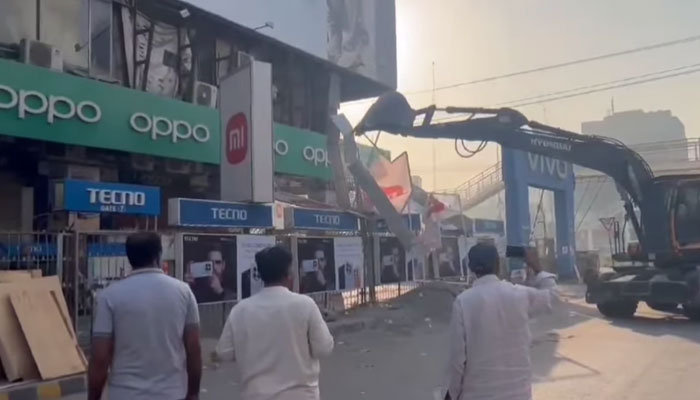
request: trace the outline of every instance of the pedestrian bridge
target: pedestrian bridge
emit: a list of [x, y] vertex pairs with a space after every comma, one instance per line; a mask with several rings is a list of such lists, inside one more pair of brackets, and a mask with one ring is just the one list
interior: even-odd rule
[[[700, 139], [689, 139], [685, 140], [668, 141], [638, 144], [629, 146], [646, 160], [656, 175], [687, 174], [700, 173]], [[460, 195], [463, 210], [466, 211], [476, 206], [495, 195], [504, 189], [501, 162], [487, 168], [458, 186], [454, 191]], [[612, 179], [608, 176], [591, 169], [576, 167], [575, 170], [577, 183], [586, 182], [590, 183], [605, 182]]]

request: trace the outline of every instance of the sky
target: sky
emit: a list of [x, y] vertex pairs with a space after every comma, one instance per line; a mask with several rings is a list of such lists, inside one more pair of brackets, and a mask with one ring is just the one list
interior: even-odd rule
[[[700, 63], [700, 41], [522, 76], [432, 92], [434, 71], [435, 87], [439, 87], [683, 38], [700, 34], [697, 20], [700, 13], [700, 2], [687, 0], [396, 0], [397, 16], [398, 90], [406, 93], [428, 90], [406, 96], [413, 107], [419, 108], [434, 103], [440, 106], [493, 106], [518, 99]], [[530, 119], [579, 132], [582, 121], [599, 120], [609, 114], [613, 103], [615, 111], [641, 109], [646, 111], [670, 110], [685, 124], [687, 137], [700, 137], [700, 72], [694, 74], [552, 102], [517, 108]], [[394, 157], [405, 151], [409, 154], [412, 174], [422, 176], [425, 189], [450, 190], [498, 161], [498, 147], [490, 143], [484, 151], [469, 159], [462, 159], [454, 152], [454, 142], [442, 139], [435, 144], [436, 163], [433, 175], [433, 146], [430, 140], [405, 138], [382, 134], [377, 145], [390, 150]], [[371, 103], [363, 101], [345, 105], [342, 110], [352, 122], [357, 122]], [[659, 132], [659, 141], [665, 140], [663, 132]]]

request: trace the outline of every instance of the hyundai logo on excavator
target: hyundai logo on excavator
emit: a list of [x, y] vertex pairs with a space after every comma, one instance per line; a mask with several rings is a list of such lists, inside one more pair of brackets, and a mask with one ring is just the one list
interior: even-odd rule
[[531, 145], [542, 147], [565, 151], [569, 152], [572, 148], [571, 144], [563, 143], [549, 140], [545, 140], [540, 138], [531, 138]]

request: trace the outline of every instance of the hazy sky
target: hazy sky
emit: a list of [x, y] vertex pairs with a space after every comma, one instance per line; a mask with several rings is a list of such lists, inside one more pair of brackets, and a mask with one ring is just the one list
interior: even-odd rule
[[[689, 0], [396, 0], [399, 90], [407, 92], [432, 88], [432, 63], [434, 62], [436, 87], [623, 50], [700, 34], [700, 2]], [[509, 101], [683, 66], [700, 62], [700, 41], [513, 78], [435, 92], [437, 105], [491, 106]], [[700, 137], [700, 73], [553, 102], [518, 108], [529, 118], [578, 132], [582, 121], [601, 119], [609, 113], [613, 97], [616, 111], [639, 109], [647, 111], [669, 109], [684, 122], [688, 137]], [[466, 160], [454, 154], [454, 142], [444, 140], [437, 143], [437, 189], [454, 187], [497, 161], [496, 145], [491, 145], [476, 157]], [[388, 136], [383, 134], [378, 144], [392, 151], [393, 156], [408, 150], [413, 174], [422, 176], [425, 188], [433, 189], [431, 141]], [[368, 102], [344, 107], [344, 111], [354, 123], [362, 114]], [[432, 92], [408, 96], [415, 109], [431, 103]], [[657, 140], [664, 140], [663, 131]]]

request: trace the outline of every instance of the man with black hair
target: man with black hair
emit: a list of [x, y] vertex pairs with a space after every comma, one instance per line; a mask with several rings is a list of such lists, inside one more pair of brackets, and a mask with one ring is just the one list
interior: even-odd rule
[[294, 293], [290, 290], [293, 282], [291, 274], [292, 256], [285, 248], [274, 246], [262, 250], [255, 255], [258, 272], [265, 286], [260, 292], [242, 301], [233, 308], [226, 322], [215, 352], [212, 357], [217, 360], [233, 360], [239, 364], [242, 400], [316, 400], [320, 399], [319, 388], [320, 358], [330, 354], [335, 343], [316, 304], [310, 297]]
[[[521, 286], [502, 281], [498, 278], [499, 256], [495, 246], [481, 242], [470, 249], [468, 266], [477, 278], [472, 287], [459, 295], [454, 302], [451, 323], [450, 353], [446, 399], [457, 400], [531, 400], [531, 372], [530, 349], [531, 336], [528, 319], [538, 314], [551, 310], [555, 286], [548, 282], [544, 290]], [[535, 251], [525, 252], [525, 263], [536, 272], [541, 272]]]
[[127, 277], [103, 290], [98, 294], [88, 377], [88, 400], [100, 400], [106, 382], [108, 387], [109, 400], [168, 400], [179, 399], [194, 400], [198, 399], [202, 367], [199, 334], [199, 318], [196, 300], [188, 285], [164, 274], [160, 266], [162, 250], [160, 236], [149, 231], [130, 235], [126, 242], [126, 254], [133, 271]]

